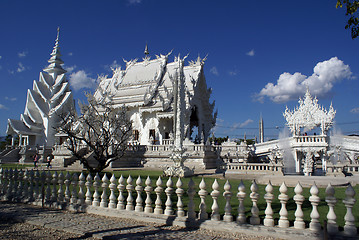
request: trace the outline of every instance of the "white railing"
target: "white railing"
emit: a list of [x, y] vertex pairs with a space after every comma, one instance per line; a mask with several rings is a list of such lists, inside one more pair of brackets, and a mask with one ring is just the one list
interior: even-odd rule
[[282, 173], [283, 165], [281, 164], [277, 164], [257, 163], [227, 163], [227, 167], [226, 165], [227, 170], [234, 170], [240, 172], [277, 172]]
[[322, 143], [326, 142], [325, 138], [327, 137], [323, 136], [320, 136], [313, 135], [309, 136], [297, 136], [293, 137], [297, 143]]
[[[37, 204], [64, 209], [68, 209], [112, 216], [128, 217], [141, 216], [142, 220], [151, 219], [156, 222], [160, 219], [175, 219], [171, 224], [190, 223], [202, 227], [212, 223], [216, 225], [218, 231], [222, 227], [226, 229], [236, 223], [235, 228], [240, 228], [242, 224], [246, 230], [255, 224], [255, 231], [262, 231], [275, 232], [284, 227], [286, 235], [306, 229], [302, 207], [303, 201], [309, 201], [311, 206], [309, 233], [317, 237], [322, 234], [321, 225], [319, 221], [320, 216], [317, 208], [319, 204], [327, 204], [328, 208], [326, 214], [328, 234], [334, 236], [343, 235], [358, 238], [355, 219], [352, 210], [356, 201], [354, 188], [349, 183], [342, 201], [346, 208], [344, 231], [340, 233], [336, 221], [335, 206], [338, 201], [334, 195], [335, 189], [329, 184], [326, 189], [326, 199], [320, 199], [318, 187], [314, 184], [310, 189], [311, 196], [307, 199], [302, 195], [303, 189], [299, 182], [294, 189], [295, 215], [294, 227], [290, 227], [287, 208], [289, 199], [287, 186], [284, 182], [279, 189], [280, 194], [276, 197], [270, 182], [265, 188], [266, 195], [260, 196], [258, 192], [258, 187], [255, 181], [251, 184], [250, 193], [246, 192], [245, 186], [242, 182], [234, 188], [237, 195], [232, 195], [232, 187], [228, 180], [224, 185], [222, 193], [218, 180], [214, 179], [211, 188], [207, 187], [206, 183], [203, 179], [197, 187], [191, 178], [186, 187], [180, 177], [175, 184], [170, 177], [165, 182], [160, 176], [154, 184], [148, 176], [145, 180], [139, 176], [136, 180], [130, 176], [126, 179], [122, 176], [118, 179], [112, 174], [109, 180], [106, 172], [101, 179], [99, 173], [94, 176], [67, 172], [59, 172], [26, 170], [0, 169], [0, 196], [4, 200]], [[277, 198], [280, 202], [279, 220], [276, 225], [275, 215], [271, 203]], [[222, 194], [225, 200], [224, 215], [220, 215], [220, 209], [218, 201]], [[231, 198], [237, 198], [237, 214], [232, 216]], [[256, 204], [261, 197], [266, 200], [266, 209], [259, 209], [261, 205]], [[211, 212], [210, 217], [207, 213], [210, 206], [206, 206], [206, 197], [212, 199]], [[199, 213], [195, 212], [194, 198], [200, 198]], [[249, 209], [245, 209], [244, 202], [249, 197], [252, 204]], [[265, 215], [262, 229], [259, 210], [264, 210]], [[247, 223], [246, 212], [250, 210], [251, 215]], [[186, 197], [189, 201], [182, 201]], [[189, 202], [186, 206], [184, 202]]]

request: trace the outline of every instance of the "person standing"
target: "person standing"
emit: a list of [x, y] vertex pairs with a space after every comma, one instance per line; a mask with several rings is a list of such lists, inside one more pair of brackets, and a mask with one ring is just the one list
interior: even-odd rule
[[38, 168], [37, 167], [38, 160], [38, 156], [35, 152], [34, 158], [33, 156], [34, 160], [34, 169]]
[[51, 163], [51, 156], [49, 156], [51, 155], [47, 156], [47, 169], [51, 168], [50, 169], [52, 168]]

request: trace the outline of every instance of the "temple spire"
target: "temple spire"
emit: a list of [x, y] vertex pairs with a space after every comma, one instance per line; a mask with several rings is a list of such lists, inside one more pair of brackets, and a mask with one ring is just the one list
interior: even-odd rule
[[57, 37], [55, 41], [55, 45], [51, 54], [50, 53], [51, 57], [48, 61], [50, 64], [43, 70], [49, 73], [56, 73], [56, 75], [59, 75], [67, 72], [67, 71], [63, 69], [61, 65], [64, 63], [61, 59], [61, 54], [59, 48], [60, 50], [59, 43], [59, 35], [60, 29], [58, 26], [57, 33]]
[[148, 49], [148, 45], [146, 41], [146, 43], [144, 52], [146, 59], [148, 57], [149, 53]]

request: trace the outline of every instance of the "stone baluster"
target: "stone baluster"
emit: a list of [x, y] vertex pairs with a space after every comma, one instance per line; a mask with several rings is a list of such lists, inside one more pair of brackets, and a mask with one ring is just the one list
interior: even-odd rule
[[39, 197], [40, 201], [44, 202], [45, 198], [45, 189], [46, 177], [46, 173], [45, 171], [41, 171], [40, 176], [40, 190]]
[[4, 198], [7, 192], [8, 180], [7, 182], [8, 178], [8, 170], [6, 169], [1, 168], [1, 194], [2, 194]]
[[198, 194], [200, 197], [201, 201], [199, 207], [199, 211], [198, 218], [202, 220], [204, 220], [208, 219], [207, 208], [205, 201], [205, 199], [208, 193], [206, 190], [206, 184], [203, 178], [202, 179], [199, 185], [200, 190], [199, 190]]
[[96, 173], [94, 180], [93, 187], [94, 185], [94, 192], [92, 205], [95, 206], [100, 206], [100, 195], [98, 191], [98, 190], [100, 186], [100, 181], [101, 181], [100, 177], [98, 173]]
[[104, 175], [102, 179], [102, 186], [101, 184], [102, 189], [102, 193], [101, 198], [100, 207], [108, 207], [108, 201], [107, 190], [109, 183], [108, 185], [109, 180], [106, 173], [104, 173]]
[[231, 190], [231, 186], [228, 180], [227, 180], [224, 186], [224, 191], [223, 195], [226, 200], [225, 208], [225, 212], [223, 218], [224, 221], [229, 222], [233, 221], [233, 217], [231, 212], [232, 210], [231, 203], [230, 203], [232, 195]]
[[14, 182], [13, 186], [12, 197], [14, 199], [16, 199], [18, 195], [17, 196], [18, 184], [19, 184], [18, 179], [19, 176], [18, 171], [16, 168], [13, 173], [13, 184]]
[[57, 188], [58, 176], [56, 171], [55, 171], [52, 176], [52, 185], [53, 183], [52, 191], [51, 200], [52, 202], [56, 202], [57, 200]]
[[151, 186], [152, 182], [150, 178], [148, 177], [150, 176], [148, 176], [145, 182], [146, 186], [144, 190], [145, 190], [146, 194], [145, 206], [144, 211], [146, 213], [151, 213], [153, 212], [151, 196], [151, 193], [153, 189]]
[[3, 190], [3, 186], [5, 185], [4, 182], [5, 184], [4, 179], [4, 171], [2, 167], [0, 170], [0, 195], [2, 195], [4, 191]]
[[128, 196], [126, 200], [126, 210], [130, 210], [130, 211], [134, 210], [134, 206], [133, 202], [132, 191], [134, 191], [134, 187], [132, 183], [133, 181], [132, 177], [130, 175], [127, 179], [127, 184], [126, 189], [128, 193]]
[[257, 202], [259, 198], [259, 194], [257, 193], [258, 189], [258, 187], [255, 180], [254, 180], [252, 185], [251, 186], [250, 191], [251, 189], [250, 197], [252, 201], [252, 206], [251, 211], [252, 215], [250, 218], [250, 224], [255, 225], [260, 225], [259, 210], [257, 206]]
[[29, 179], [29, 173], [28, 169], [24, 169], [26, 170], [23, 173], [23, 191], [22, 196], [23, 194], [23, 199], [24, 201], [28, 201], [29, 197], [28, 189], [29, 185], [28, 183]]
[[287, 228], [289, 227], [288, 212], [286, 208], [286, 205], [289, 199], [287, 192], [288, 190], [286, 184], [283, 182], [279, 189], [280, 193], [280, 194], [278, 197], [279, 200], [281, 204], [281, 209], [279, 213], [280, 217], [280, 218], [278, 222], [278, 226], [282, 228]]
[[354, 236], [357, 234], [357, 230], [355, 224], [355, 218], [352, 212], [352, 209], [356, 201], [356, 200], [354, 197], [356, 193], [355, 192], [350, 183], [345, 192], [346, 197], [343, 201], [343, 202], [346, 207], [346, 214], [344, 218], [345, 222], [344, 229], [344, 234], [348, 236]]
[[34, 201], [34, 171], [31, 169], [29, 172], [29, 200], [30, 202]]
[[158, 197], [156, 197], [154, 213], [157, 214], [161, 214], [163, 213], [161, 197], [161, 192], [162, 194], [163, 188], [161, 186], [163, 183], [161, 178], [160, 176], [156, 182], [156, 186], [158, 186], [155, 188], [156, 196]]
[[220, 219], [219, 209], [218, 202], [218, 197], [220, 194], [219, 187], [220, 187], [217, 181], [217, 179], [215, 179], [212, 185], [213, 192], [212, 190], [211, 194], [213, 201], [213, 203], [211, 209], [212, 209], [211, 220], [214, 220], [219, 221]]
[[34, 174], [35, 185], [34, 188], [34, 198], [35, 202], [37, 200], [39, 200], [39, 191], [40, 193], [39, 186], [40, 178], [40, 174], [38, 170], [36, 170]]
[[237, 222], [241, 224], [247, 223], [246, 222], [246, 218], [245, 214], [244, 201], [246, 195], [245, 191], [245, 187], [242, 180], [241, 181], [238, 187], [238, 191], [237, 196], [239, 203], [238, 209], [238, 213]]
[[70, 193], [70, 189], [71, 179], [72, 177], [70, 173], [68, 172], [67, 171], [65, 178], [64, 185], [65, 183], [65, 202], [67, 202], [67, 204], [70, 200], [71, 195]]
[[305, 229], [304, 214], [302, 209], [302, 205], [305, 199], [306, 198], [302, 195], [303, 189], [300, 183], [298, 181], [298, 183], [294, 189], [295, 195], [293, 198], [297, 206], [295, 213], [295, 215], [294, 228], [299, 229]]
[[194, 206], [195, 208], [194, 201], [195, 189], [194, 190], [195, 185], [192, 178], [191, 178], [188, 184], [188, 188], [187, 192], [188, 196], [188, 210], [187, 217], [189, 221], [193, 221], [194, 220], [196, 215], [195, 213]]
[[46, 180], [45, 201], [47, 203], [49, 203], [51, 199], [51, 190], [52, 176], [50, 171], [47, 171], [46, 174]]
[[85, 204], [90, 205], [92, 205], [92, 194], [91, 190], [92, 184], [92, 177], [90, 173], [89, 173], [86, 178], [86, 184], [85, 182], [86, 190], [86, 195]]
[[143, 212], [143, 208], [142, 203], [143, 205], [143, 200], [141, 196], [143, 190], [142, 181], [141, 177], [139, 175], [136, 181], [136, 185], [135, 190], [137, 193], [136, 203], [135, 210], [137, 212]]
[[310, 192], [311, 196], [309, 198], [310, 203], [311, 201], [312, 207], [312, 211], [310, 215], [311, 219], [311, 223], [310, 221], [309, 228], [312, 230], [318, 231], [322, 228], [321, 227], [319, 220], [320, 215], [317, 209], [318, 204], [320, 203], [320, 199], [318, 195], [319, 191], [314, 181], [314, 185], [310, 188]]
[[13, 171], [11, 168], [8, 172], [8, 179], [9, 179], [7, 188], [6, 199], [9, 200], [10, 200], [12, 196], [13, 186], [14, 186], [13, 181]]
[[184, 212], [182, 199], [184, 192], [183, 188], [182, 190], [183, 184], [180, 177], [178, 180], [176, 184], [177, 189], [176, 189], [175, 193], [177, 194], [177, 216], [179, 217], [183, 217], [185, 216], [185, 212]]
[[71, 184], [72, 185], [72, 189], [70, 202], [72, 206], [78, 205], [77, 204], [77, 189], [78, 181], [78, 177], [77, 173], [73, 173]]
[[173, 186], [173, 182], [171, 177], [170, 176], [166, 184], [167, 188], [165, 190], [166, 196], [167, 194], [167, 199], [165, 203], [165, 209], [164, 214], [167, 215], [173, 215], [172, 203], [171, 196], [172, 195], [174, 191]]
[[265, 189], [266, 193], [264, 196], [265, 201], [266, 199], [267, 206], [265, 212], [265, 218], [263, 223], [265, 225], [263, 226], [274, 227], [273, 210], [271, 205], [274, 198], [273, 191], [273, 187], [270, 180]]
[[123, 210], [124, 208], [125, 210], [125, 205], [124, 203], [125, 199], [123, 195], [123, 194], [125, 187], [125, 180], [122, 175], [121, 176], [118, 181], [118, 183], [119, 183], [117, 187], [119, 192], [118, 202], [117, 205], [117, 209]]
[[58, 196], [57, 199], [59, 204], [61, 205], [63, 203], [64, 199], [64, 192], [63, 188], [64, 182], [64, 175], [61, 171], [58, 176], [58, 182], [59, 188], [57, 194], [58, 192]]
[[15, 197], [16, 195], [16, 201], [21, 201], [23, 192], [23, 171], [21, 168], [18, 172], [17, 176], [17, 180], [18, 184], [17, 185], [17, 189], [15, 195], [16, 193]]
[[110, 179], [110, 186], [109, 184], [110, 191], [109, 204], [109, 208], [116, 208], [117, 204], [116, 203], [116, 197], [115, 193], [116, 187], [116, 179], [114, 174], [113, 173]]
[[79, 177], [79, 179], [78, 186], [79, 184], [78, 200], [78, 204], [82, 207], [84, 205], [85, 201], [85, 195], [84, 191], [85, 181], [85, 176], [82, 171]]
[[338, 227], [336, 223], [336, 215], [334, 211], [334, 207], [335, 207], [337, 201], [334, 195], [335, 193], [335, 191], [331, 184], [329, 183], [326, 189], [326, 196], [325, 201], [327, 202], [329, 209], [327, 216], [327, 221], [328, 219], [327, 226], [327, 230], [330, 235], [335, 235], [338, 231]]

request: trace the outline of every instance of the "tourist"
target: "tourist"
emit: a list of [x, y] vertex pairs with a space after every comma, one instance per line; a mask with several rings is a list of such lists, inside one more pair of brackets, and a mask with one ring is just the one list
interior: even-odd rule
[[38, 159], [38, 155], [36, 153], [33, 158], [34, 158], [34, 169], [37, 168]]
[[51, 163], [51, 156], [49, 156], [51, 155], [47, 156], [47, 169], [51, 168], [50, 169], [52, 168]]

